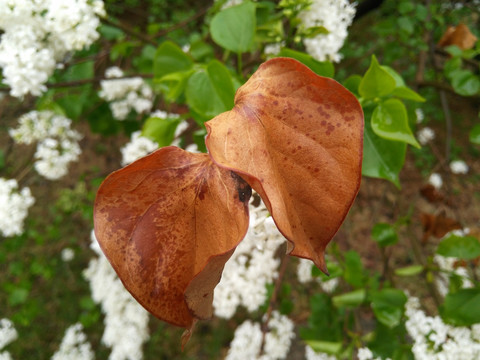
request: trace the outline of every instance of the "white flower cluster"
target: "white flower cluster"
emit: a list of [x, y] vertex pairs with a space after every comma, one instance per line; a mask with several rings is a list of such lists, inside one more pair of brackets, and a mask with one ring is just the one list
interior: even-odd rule
[[148, 313], [130, 294], [125, 288], [101, 250], [93, 231], [91, 237], [91, 247], [98, 256], [91, 260], [84, 274], [89, 281], [93, 300], [100, 304], [105, 315], [105, 329], [102, 338], [102, 342], [112, 349], [109, 360], [139, 360], [143, 358], [142, 344], [149, 339], [148, 326], [149, 317]]
[[457, 174], [464, 174], [468, 173], [469, 169], [468, 165], [463, 161], [461, 160], [454, 160], [456, 161], [452, 161], [449, 166], [452, 173]]
[[11, 320], [4, 318], [0, 320], [0, 360], [11, 360], [11, 356], [9, 352], [5, 351], [1, 351], [4, 347], [17, 339], [18, 334]]
[[63, 116], [58, 115], [51, 111], [32, 111], [21, 116], [19, 120], [19, 127], [15, 129], [10, 129], [9, 133], [16, 143], [21, 144], [31, 144], [36, 141], [37, 142], [37, 148], [34, 156], [36, 160], [34, 166], [37, 172], [44, 177], [50, 180], [55, 180], [60, 178], [68, 173], [68, 166], [72, 161], [77, 161], [81, 151], [78, 141], [81, 139], [81, 135], [76, 131], [71, 129], [71, 120]]
[[337, 360], [337, 357], [333, 355], [330, 355], [326, 353], [318, 353], [314, 351], [311, 347], [307, 345], [305, 349], [305, 356], [306, 360]]
[[20, 191], [18, 191], [18, 182], [14, 179], [8, 179], [0, 178], [0, 233], [5, 237], [23, 234], [23, 225], [24, 221], [27, 216], [29, 207], [32, 206], [35, 200], [33, 197], [29, 188], [25, 187]]
[[87, 340], [87, 338], [83, 331], [83, 327], [80, 323], [76, 323], [67, 329], [60, 345], [59, 349], [53, 356], [51, 360], [94, 360], [94, 354], [92, 348], [90, 344]]
[[235, 313], [238, 306], [242, 305], [250, 312], [257, 310], [266, 300], [267, 292], [266, 285], [272, 282], [277, 277], [280, 260], [274, 257], [278, 247], [284, 243], [285, 239], [277, 229], [263, 202], [257, 208], [250, 203], [250, 225], [247, 234], [237, 247], [234, 253], [225, 266], [220, 283], [215, 287], [213, 304], [215, 315], [224, 318], [231, 318]]
[[424, 114], [423, 110], [420, 108], [416, 108], [415, 111], [416, 118], [416, 122], [417, 124], [421, 124], [424, 120], [425, 117]]
[[356, 11], [355, 4], [351, 4], [348, 0], [313, 0], [309, 8], [301, 12], [299, 16], [305, 28], [322, 26], [328, 30], [329, 34], [321, 34], [311, 38], [304, 38], [303, 41], [307, 51], [311, 56], [320, 61], [328, 60], [338, 62], [341, 58], [339, 51], [343, 45], [348, 34], [347, 29], [351, 24]]
[[437, 173], [432, 173], [429, 178], [428, 180], [429, 184], [430, 184], [436, 188], [437, 190], [441, 188], [443, 184], [443, 181], [441, 175]]
[[417, 132], [417, 137], [420, 144], [424, 146], [430, 142], [435, 138], [435, 132], [429, 127], [425, 127], [423, 128]]
[[466, 268], [461, 266], [454, 266], [458, 260], [457, 258], [449, 257], [444, 257], [437, 254], [434, 256], [434, 260], [442, 271], [437, 274], [435, 281], [436, 286], [440, 294], [444, 296], [448, 293], [450, 280], [449, 276], [445, 272], [456, 274], [458, 276], [463, 279], [462, 288], [468, 288], [473, 286], [473, 284], [469, 278], [468, 272]]
[[408, 319], [406, 322], [406, 328], [408, 333], [414, 342], [412, 350], [416, 360], [436, 360], [453, 359], [472, 360], [480, 358], [480, 325], [478, 324], [471, 328], [463, 327], [455, 327], [444, 323], [439, 316], [431, 317], [426, 315], [420, 308], [419, 298], [409, 297], [406, 306], [405, 314]]
[[150, 86], [140, 77], [122, 78], [124, 75], [123, 71], [117, 67], [111, 67], [106, 70], [105, 75], [108, 80], [104, 80], [100, 81], [101, 89], [99, 96], [108, 102], [114, 118], [121, 121], [126, 119], [129, 113], [133, 110], [140, 114], [150, 112], [152, 106], [153, 92]]
[[128, 142], [125, 146], [121, 148], [122, 158], [122, 166], [125, 166], [141, 158], [158, 149], [158, 144], [148, 138], [141, 135], [141, 131], [137, 131], [132, 133], [130, 142]]
[[96, 29], [100, 23], [99, 16], [105, 16], [103, 1], [99, 0], [65, 0], [61, 1], [53, 0], [0, 0], [0, 29], [3, 33], [0, 40], [0, 65], [3, 69], [4, 82], [11, 87], [11, 96], [21, 97], [29, 93], [37, 96], [46, 90], [45, 84], [55, 69], [57, 62], [61, 62], [68, 53], [88, 46], [98, 39], [99, 35]]
[[[297, 275], [298, 279], [301, 283], [305, 284], [314, 280], [312, 273], [312, 268], [314, 265], [311, 260], [299, 258], [299, 263], [297, 267]], [[339, 278], [333, 278], [326, 281], [322, 282], [320, 278], [315, 278], [320, 285], [323, 291], [329, 294], [333, 292], [338, 285]]]
[[359, 348], [357, 354], [358, 360], [391, 360], [390, 358], [382, 359], [381, 357], [377, 357], [375, 358], [372, 352], [369, 348], [365, 347], [361, 348]]
[[291, 343], [295, 335], [293, 322], [286, 316], [282, 315], [274, 310], [268, 324], [268, 332], [265, 334], [263, 354], [260, 354], [263, 334], [262, 335], [261, 324], [252, 322], [248, 320], [241, 324], [235, 331], [234, 338], [230, 345], [230, 348], [225, 360], [278, 360], [286, 358], [290, 349]]

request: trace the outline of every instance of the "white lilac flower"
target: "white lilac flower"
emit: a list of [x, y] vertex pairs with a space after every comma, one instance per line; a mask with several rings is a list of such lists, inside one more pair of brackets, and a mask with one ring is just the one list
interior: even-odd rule
[[[314, 265], [312, 261], [307, 259], [299, 259], [299, 263], [297, 267], [297, 276], [299, 281], [304, 284], [312, 281], [315, 279], [312, 275], [312, 269]], [[329, 294], [333, 292], [338, 285], [339, 279], [337, 278], [333, 278], [326, 281], [322, 281], [321, 277], [317, 277], [315, 280], [319, 283], [323, 291]]]
[[127, 165], [141, 158], [158, 149], [158, 144], [148, 138], [141, 136], [141, 130], [136, 132], [132, 133], [130, 142], [125, 145], [121, 150], [122, 156], [122, 166]]
[[80, 323], [76, 323], [68, 328], [66, 331], [59, 348], [52, 357], [51, 360], [94, 360], [94, 354], [92, 348], [90, 344], [87, 340], [87, 338], [83, 331], [83, 327]]
[[257, 207], [250, 205], [250, 224], [249, 229], [245, 237], [237, 247], [233, 255], [226, 263], [221, 280], [215, 289], [213, 303], [215, 315], [224, 318], [231, 318], [236, 311], [237, 307], [241, 305], [251, 312], [255, 311], [265, 302], [267, 294], [266, 285], [272, 282], [277, 277], [280, 260], [275, 258], [275, 254], [280, 245], [284, 243], [285, 239], [277, 229], [263, 202]]
[[8, 237], [21, 234], [24, 232], [23, 223], [28, 214], [28, 209], [32, 206], [35, 201], [28, 187], [24, 187], [19, 192], [17, 180], [13, 179], [8, 179], [0, 178], [0, 232], [4, 237]]
[[[227, 8], [235, 6], [240, 4], [243, 3], [244, 0], [227, 0], [222, 6], [222, 10]], [[219, 0], [214, 0], [217, 1]]]
[[437, 190], [441, 188], [443, 184], [443, 181], [441, 175], [437, 173], [432, 173], [429, 178], [428, 180], [429, 184], [430, 184], [437, 189]]
[[449, 166], [453, 174], [464, 174], [468, 173], [469, 168], [467, 164], [464, 161], [460, 160], [454, 160], [456, 161], [452, 161]]
[[417, 132], [417, 138], [421, 145], [425, 145], [427, 144], [435, 138], [435, 133], [432, 129], [428, 127], [425, 127], [423, 128]]
[[82, 49], [92, 44], [99, 36], [97, 29], [100, 23], [98, 16], [105, 16], [102, 0], [67, 0], [63, 1], [49, 0], [42, 1], [20, 0], [0, 0], [0, 29], [3, 33], [0, 40], [0, 65], [3, 69], [4, 82], [11, 87], [11, 96], [21, 97], [29, 93], [38, 96], [46, 90], [45, 83], [69, 52]]
[[[12, 321], [6, 318], [4, 318], [0, 320], [0, 350], [1, 350], [6, 346], [17, 339], [18, 338], [18, 334], [16, 330]], [[5, 353], [0, 353], [0, 356], [7, 353], [3, 352]]]
[[100, 305], [105, 316], [104, 320], [105, 328], [102, 338], [104, 344], [112, 349], [109, 359], [114, 360], [120, 360], [143, 359], [142, 345], [149, 339], [148, 325], [149, 317], [148, 312], [135, 300], [125, 288], [101, 250], [93, 231], [91, 237], [91, 247], [97, 256], [92, 259], [84, 273], [85, 276], [89, 282], [93, 300]]
[[419, 298], [409, 297], [405, 309], [405, 314], [407, 318], [406, 325], [407, 332], [413, 341], [412, 351], [416, 359], [453, 359], [472, 360], [480, 358], [480, 344], [477, 334], [478, 329], [473, 327], [472, 329], [465, 327], [455, 327], [444, 323], [439, 316], [432, 317], [425, 314], [420, 308]]
[[348, 34], [347, 29], [352, 23], [355, 12], [355, 5], [346, 0], [313, 0], [309, 8], [301, 12], [299, 16], [302, 21], [304, 28], [322, 26], [328, 30], [329, 34], [321, 34], [311, 38], [304, 38], [303, 41], [307, 51], [311, 56], [320, 61], [324, 61], [328, 60], [338, 62], [341, 58], [339, 51], [343, 45]]
[[267, 44], [264, 49], [264, 54], [268, 56], [275, 56], [279, 54], [284, 44], [283, 42], [279, 42], [277, 43]]
[[377, 357], [375, 358], [372, 352], [369, 348], [365, 347], [361, 348], [359, 348], [357, 354], [358, 360], [391, 360], [390, 358], [382, 359], [381, 357]]
[[421, 108], [417, 108], [416, 110], [415, 108], [416, 119], [416, 123], [419, 124], [423, 122], [424, 118], [424, 114], [422, 109]]
[[263, 336], [261, 328], [261, 324], [252, 322], [248, 320], [241, 324], [235, 331], [234, 338], [230, 345], [230, 348], [225, 360], [242, 360], [246, 359], [253, 360], [276, 360], [285, 359], [288, 354], [290, 348], [291, 342], [295, 335], [293, 322], [286, 316], [280, 314], [276, 311], [273, 311], [268, 326], [268, 330], [265, 335], [264, 352], [260, 354]]
[[153, 92], [150, 86], [140, 77], [125, 78], [121, 78], [123, 75], [123, 71], [117, 67], [111, 67], [106, 70], [105, 75], [107, 79], [100, 82], [101, 88], [99, 96], [108, 102], [114, 118], [118, 120], [125, 120], [129, 113], [133, 110], [140, 114], [150, 112], [153, 104]]
[[50, 180], [55, 180], [65, 176], [68, 172], [68, 167], [70, 163], [78, 160], [81, 150], [78, 143], [82, 136], [76, 131], [71, 129], [71, 120], [63, 116], [55, 114], [51, 111], [32, 111], [21, 116], [19, 120], [19, 126], [15, 129], [10, 129], [9, 133], [16, 143], [21, 144], [31, 144], [38, 141], [36, 152], [34, 156], [35, 160], [34, 167], [39, 174]]
[[314, 351], [311, 347], [307, 345], [305, 348], [305, 359], [308, 360], [337, 360], [336, 356], [331, 355], [324, 353], [318, 353]]
[[[438, 273], [435, 279], [435, 283], [438, 290], [441, 295], [444, 296], [448, 293], [450, 278], [445, 272], [449, 273], [453, 273], [462, 278], [463, 281], [462, 286], [464, 288], [468, 288], [473, 286], [473, 284], [469, 277], [468, 271], [465, 267], [459, 266], [454, 266], [459, 259], [452, 257], [445, 257], [437, 254], [434, 256], [434, 260], [442, 271]], [[464, 236], [460, 234], [459, 236]]]
[[66, 247], [68, 248], [64, 248], [61, 252], [61, 259], [65, 262], [70, 262], [75, 257], [75, 253], [73, 249]]

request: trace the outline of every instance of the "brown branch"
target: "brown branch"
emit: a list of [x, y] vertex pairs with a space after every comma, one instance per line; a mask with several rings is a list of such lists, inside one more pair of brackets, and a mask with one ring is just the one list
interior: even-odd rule
[[103, 18], [102, 21], [104, 24], [119, 28], [120, 29], [129, 35], [130, 35], [146, 43], [150, 44], [154, 46], [158, 46], [158, 43], [149, 37], [137, 31], [136, 31], [129, 27], [121, 23], [117, 23], [112, 21], [107, 18]]
[[[80, 86], [88, 84], [97, 84], [104, 80], [108, 80], [127, 79], [136, 77], [140, 77], [146, 79], [153, 78], [153, 74], [132, 74], [121, 77], [109, 78], [100, 77], [70, 81], [65, 82], [53, 83], [46, 84], [47, 88], [51, 89], [54, 88], [73, 87]], [[9, 87], [3, 87], [5, 88], [0, 88], [0, 92], [8, 92], [12, 89]]]
[[207, 7], [198, 12], [194, 15], [172, 26], [167, 29], [160, 31], [153, 36], [158, 37], [162, 37], [173, 31], [183, 27], [191, 22], [195, 21], [196, 20], [205, 15], [210, 7]]

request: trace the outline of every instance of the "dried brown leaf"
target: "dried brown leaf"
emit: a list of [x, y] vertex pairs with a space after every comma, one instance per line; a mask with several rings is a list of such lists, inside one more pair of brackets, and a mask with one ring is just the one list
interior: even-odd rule
[[334, 80], [318, 76], [301, 63], [289, 58], [275, 58], [264, 63], [236, 93], [235, 106], [231, 111], [221, 114], [206, 124], [208, 135], [206, 143], [213, 160], [221, 166], [239, 173], [263, 198], [279, 229], [291, 243], [291, 254], [313, 260], [318, 267], [325, 271], [324, 254], [325, 247], [337, 231], [353, 202], [360, 185], [363, 141], [363, 112], [355, 96]]
[[248, 202], [250, 189], [246, 183], [231, 171], [220, 168], [212, 162], [207, 154], [192, 154], [175, 147], [167, 147], [153, 153], [110, 175], [102, 184], [97, 194], [94, 218], [96, 235], [101, 247], [125, 286], [136, 299], [149, 311], [159, 318], [172, 324], [191, 329], [196, 319], [206, 319], [212, 315], [213, 290], [219, 281], [225, 263], [246, 233], [248, 225]]

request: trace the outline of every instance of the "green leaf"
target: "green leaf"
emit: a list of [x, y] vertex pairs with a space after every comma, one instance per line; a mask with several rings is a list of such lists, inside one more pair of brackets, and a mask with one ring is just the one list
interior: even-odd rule
[[463, 96], [471, 96], [476, 94], [480, 92], [480, 78], [468, 70], [462, 69], [464, 70], [459, 70], [455, 71], [450, 74], [453, 88], [455, 92]]
[[417, 102], [424, 102], [427, 100], [421, 96], [416, 92], [405, 86], [400, 86], [402, 87], [397, 87], [393, 90], [392, 95], [396, 97]]
[[383, 324], [390, 328], [392, 328], [400, 324], [401, 319], [404, 311], [404, 306], [407, 300], [406, 296], [402, 290], [387, 288], [371, 293], [371, 306], [377, 319]]
[[255, 13], [256, 5], [249, 1], [246, 1], [239, 5], [228, 8], [216, 14], [213, 18], [210, 25], [210, 32], [214, 41], [219, 45], [228, 50], [238, 53], [247, 52], [253, 47], [256, 24], [256, 18]]
[[378, 223], [373, 226], [372, 232], [372, 238], [377, 242], [379, 246], [384, 247], [390, 245], [396, 244], [398, 241], [398, 236], [396, 231], [394, 227], [389, 224], [385, 223]]
[[345, 264], [344, 277], [347, 282], [355, 287], [362, 287], [366, 283], [366, 279], [362, 262], [359, 254], [355, 250], [351, 250], [345, 253]]
[[200, 70], [194, 73], [188, 80], [185, 93], [188, 105], [197, 113], [206, 119], [209, 119], [221, 113], [231, 109], [233, 107], [235, 91], [233, 84], [232, 78], [227, 68], [217, 60], [212, 60], [208, 65], [206, 70]]
[[406, 143], [386, 140], [376, 135], [372, 130], [370, 122], [366, 121], [364, 131], [364, 153], [362, 167], [362, 174], [366, 176], [385, 179], [391, 182], [400, 188], [399, 174], [404, 164], [406, 152]]
[[359, 86], [362, 80], [362, 77], [359, 75], [351, 75], [343, 82], [343, 86], [347, 88], [348, 90], [357, 95], [359, 94]]
[[151, 117], [146, 120], [143, 126], [142, 131], [142, 135], [151, 139], [157, 143], [161, 147], [170, 145], [174, 139], [175, 130], [180, 120], [176, 118], [165, 118]]
[[194, 73], [193, 69], [184, 71], [180, 71], [168, 74], [164, 76], [160, 79], [155, 79], [154, 82], [159, 85], [160, 90], [165, 94], [165, 100], [168, 102], [175, 102], [181, 95], [184, 91], [188, 80], [190, 76]]
[[399, 276], [414, 276], [420, 274], [424, 269], [422, 265], [413, 265], [409, 266], [396, 269], [395, 270], [395, 274]]
[[154, 77], [159, 80], [165, 75], [177, 72], [183, 72], [189, 70], [193, 67], [193, 60], [186, 54], [182, 50], [179, 46], [174, 43], [170, 41], [166, 41], [160, 45], [156, 51], [154, 61]]
[[335, 72], [334, 66], [331, 62], [327, 61], [320, 62], [313, 58], [312, 56], [305, 53], [285, 48], [280, 51], [279, 56], [293, 58], [301, 62], [308, 67], [318, 75], [326, 77], [333, 77]]
[[397, 23], [401, 30], [408, 34], [408, 35], [412, 35], [414, 31], [414, 25], [410, 17], [404, 16], [397, 18]]
[[437, 254], [447, 257], [453, 257], [466, 260], [470, 260], [480, 256], [480, 242], [476, 237], [472, 236], [459, 236], [452, 234], [442, 240], [438, 246], [437, 250]]
[[455, 45], [449, 45], [451, 46], [447, 46], [445, 49], [448, 53], [454, 57], [461, 57], [463, 53], [462, 49]]
[[378, 97], [382, 97], [388, 95], [392, 93], [396, 86], [396, 81], [389, 72], [382, 68], [379, 64], [375, 56], [372, 55], [371, 63], [369, 68], [365, 74], [359, 86], [359, 92], [362, 97], [366, 99], [370, 99]]
[[474, 288], [462, 289], [455, 293], [448, 293], [443, 304], [440, 308], [440, 313], [445, 322], [447, 322], [457, 326], [469, 326], [480, 322], [480, 288]]
[[406, 109], [403, 103], [397, 99], [389, 99], [382, 102], [377, 105], [372, 115], [371, 122], [373, 131], [379, 136], [390, 140], [406, 142], [418, 148], [421, 147], [411, 132], [408, 122], [408, 117]]
[[480, 124], [476, 124], [471, 130], [469, 134], [470, 143], [471, 142], [475, 144], [480, 145]]
[[306, 340], [305, 343], [311, 347], [315, 352], [324, 353], [335, 355], [335, 354], [339, 354], [342, 349], [342, 343], [340, 342], [318, 341], [319, 340]]
[[366, 289], [358, 289], [353, 291], [335, 296], [331, 299], [335, 307], [356, 307], [360, 305], [365, 301], [366, 295]]

